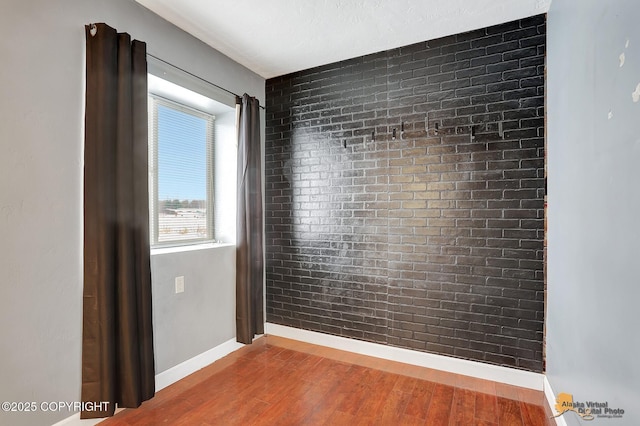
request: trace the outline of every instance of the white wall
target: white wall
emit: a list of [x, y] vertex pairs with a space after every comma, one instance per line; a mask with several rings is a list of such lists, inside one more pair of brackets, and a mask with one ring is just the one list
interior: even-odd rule
[[[622, 408], [626, 411], [622, 421], [600, 419], [593, 424], [640, 424], [640, 367], [637, 361], [640, 350], [638, 303], [640, 296], [639, 244], [640, 238], [640, 102], [635, 102], [632, 95], [640, 81], [640, 4], [635, 0], [553, 0], [548, 16], [548, 288], [547, 341], [547, 375], [554, 391], [573, 394], [576, 401], [608, 401], [610, 408]], [[575, 415], [569, 413], [562, 416], [571, 424], [579, 424]], [[620, 55], [624, 52], [624, 63], [621, 67]]]
[[[131, 0], [3, 0], [0, 9], [0, 247], [0, 342], [0, 401], [76, 401], [80, 398], [82, 311], [82, 188], [84, 99], [84, 24], [101, 21], [146, 42], [150, 53], [239, 94], [246, 92], [264, 101], [264, 80], [159, 18]], [[228, 248], [222, 252], [212, 251], [166, 258], [153, 257], [155, 324], [158, 372], [232, 337], [233, 306], [226, 303], [235, 276], [233, 255]], [[0, 424], [23, 425], [51, 424], [72, 414], [68, 412], [19, 414], [0, 412]], [[165, 287], [173, 288], [172, 274], [186, 276], [186, 292], [176, 296]], [[183, 327], [200, 327], [200, 333], [191, 328], [189, 339], [182, 339]], [[213, 301], [212, 288], [225, 288], [219, 300]], [[181, 348], [170, 348], [173, 335]], [[180, 324], [167, 324], [171, 314]]]
[[215, 193], [215, 239], [224, 243], [236, 243], [236, 203], [237, 187], [231, 183], [237, 180], [237, 149], [236, 126], [236, 110], [232, 111], [216, 115], [215, 152], [215, 164], [216, 176], [214, 181]]

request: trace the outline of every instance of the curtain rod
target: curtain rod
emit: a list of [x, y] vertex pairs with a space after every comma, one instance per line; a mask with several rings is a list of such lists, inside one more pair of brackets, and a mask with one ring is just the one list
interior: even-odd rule
[[[204, 82], [213, 86], [228, 93], [237, 97], [242, 97], [229, 90], [207, 80], [177, 66], [147, 52], [147, 55], [170, 66]], [[266, 110], [264, 106], [260, 105], [259, 106], [261, 109]]]

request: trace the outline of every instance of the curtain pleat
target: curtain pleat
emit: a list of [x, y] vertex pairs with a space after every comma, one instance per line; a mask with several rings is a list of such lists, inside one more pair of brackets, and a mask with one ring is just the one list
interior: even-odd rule
[[93, 418], [113, 415], [116, 405], [133, 409], [155, 394], [151, 301], [151, 280], [149, 250], [149, 239], [147, 151], [147, 72], [145, 43], [131, 40], [128, 34], [121, 34], [104, 24], [96, 24], [96, 34], [91, 36], [91, 26], [86, 26], [86, 87], [84, 199], [84, 287], [82, 375], [82, 402], [109, 402], [104, 411], [82, 411], [81, 418]]
[[237, 182], [238, 186], [236, 260], [236, 323], [237, 341], [249, 345], [255, 335], [264, 333], [263, 291], [264, 269], [263, 238], [262, 178], [261, 157], [259, 101], [245, 94], [242, 98], [237, 97], [238, 133], [238, 171]]

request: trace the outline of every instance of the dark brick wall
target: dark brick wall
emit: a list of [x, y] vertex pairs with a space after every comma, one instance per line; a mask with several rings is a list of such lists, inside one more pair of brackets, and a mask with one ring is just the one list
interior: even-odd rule
[[268, 80], [266, 88], [266, 198], [267, 318], [270, 322], [327, 333], [542, 372], [543, 297], [544, 97], [545, 16], [532, 18], [374, 54]]

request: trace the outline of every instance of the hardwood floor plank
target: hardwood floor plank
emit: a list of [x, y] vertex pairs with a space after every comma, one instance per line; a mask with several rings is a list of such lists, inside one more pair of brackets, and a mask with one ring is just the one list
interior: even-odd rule
[[455, 388], [451, 386], [442, 384], [437, 384], [434, 389], [426, 418], [426, 424], [436, 426], [441, 425], [445, 426], [448, 425], [452, 409], [452, 405]]
[[499, 415], [497, 401], [497, 397], [493, 394], [483, 393], [477, 393], [475, 401], [475, 415], [476, 419], [494, 422], [498, 421]]
[[315, 411], [319, 406], [318, 402], [324, 400], [329, 392], [331, 392], [335, 385], [328, 381], [324, 384], [312, 383], [308, 382], [308, 390], [300, 399], [292, 401], [288, 401], [283, 400], [287, 409], [284, 414], [273, 424], [298, 426], [305, 423], [305, 418]]
[[357, 416], [359, 419], [359, 423], [368, 424], [375, 424], [379, 414], [394, 388], [399, 376], [395, 374], [387, 373], [382, 373], [380, 378], [373, 383], [368, 391], [357, 412]]
[[352, 365], [345, 363], [324, 358], [318, 358], [318, 362], [314, 364], [313, 368], [306, 372], [304, 376], [305, 380], [312, 380], [310, 381], [321, 380], [327, 376], [334, 379], [339, 379], [344, 377]]
[[342, 411], [336, 410], [327, 418], [323, 425], [329, 426], [344, 425], [352, 425], [355, 423], [356, 417], [353, 415]]
[[371, 390], [371, 381], [373, 380], [370, 376], [374, 370], [369, 369], [365, 367], [354, 365], [349, 371], [347, 375], [336, 390], [343, 393], [344, 397], [337, 409], [348, 414], [355, 415], [360, 408], [362, 403]]
[[548, 424], [544, 409], [542, 406], [524, 402], [521, 401], [520, 404], [521, 413], [524, 426], [545, 426]]
[[516, 426], [523, 426], [522, 417], [520, 409], [520, 402], [512, 399], [502, 398], [504, 397], [498, 397], [497, 400], [500, 415], [499, 416], [499, 422], [501, 425]]
[[[397, 424], [400, 425], [405, 423], [399, 420], [405, 416], [404, 413], [407, 405], [412, 397], [410, 392], [403, 392], [394, 388], [388, 395], [377, 415], [380, 425], [393, 425]], [[423, 424], [425, 420], [421, 419]]]
[[[161, 409], [155, 410], [149, 413], [136, 413], [126, 420], [131, 426], [158, 424], [174, 424], [183, 413], [190, 411], [193, 407], [188, 401], [182, 398], [175, 398], [163, 405]], [[125, 410], [125, 412], [133, 412], [136, 410]]]
[[238, 410], [236, 405], [222, 418], [210, 413], [206, 420], [213, 425], [225, 424], [226, 425], [242, 425], [253, 424], [261, 417], [264, 412], [268, 409], [269, 405], [263, 401], [255, 398], [251, 398], [243, 402], [243, 410]]
[[469, 389], [456, 388], [454, 394], [452, 405], [451, 416], [449, 424], [451, 426], [462, 426], [474, 424], [475, 414], [475, 393]]
[[408, 403], [404, 414], [411, 417], [426, 418], [433, 391], [435, 387], [435, 383], [424, 380], [414, 379], [414, 385], [411, 393], [411, 397]]
[[[313, 374], [307, 376], [307, 380], [311, 380], [316, 386], [312, 387], [307, 396], [309, 403], [313, 408], [307, 412], [301, 424], [316, 425], [325, 423], [342, 402], [345, 396], [344, 391], [339, 389], [341, 385], [341, 380], [349, 370], [350, 366], [341, 362], [333, 361], [335, 369], [331, 364], [324, 362], [318, 363], [327, 367], [324, 371], [319, 368], [315, 369]], [[342, 376], [340, 376], [335, 371], [342, 372]]]
[[393, 390], [412, 393], [414, 389], [419, 380], [413, 377], [408, 376], [404, 375], [398, 374]]
[[[315, 384], [311, 382], [302, 380], [296, 380], [282, 396], [278, 401], [270, 405], [255, 422], [256, 425], [280, 425], [297, 424], [314, 408], [317, 403], [317, 398], [316, 400], [309, 398], [309, 394], [314, 390]], [[324, 395], [319, 396], [324, 398]]]

